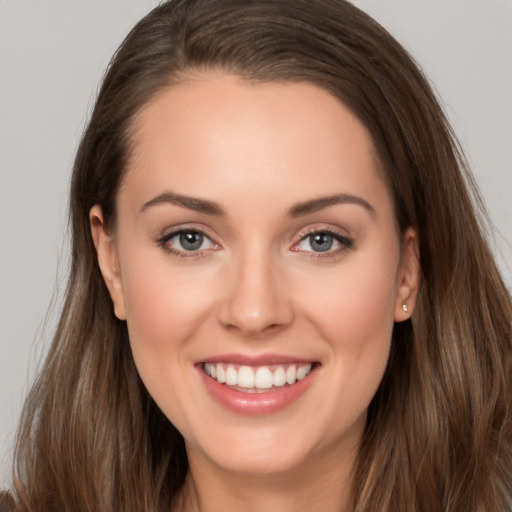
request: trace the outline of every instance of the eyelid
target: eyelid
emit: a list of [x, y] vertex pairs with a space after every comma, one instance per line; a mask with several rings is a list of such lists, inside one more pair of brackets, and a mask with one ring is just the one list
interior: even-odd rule
[[[166, 252], [177, 257], [190, 258], [195, 258], [205, 256], [209, 251], [221, 249], [221, 245], [216, 241], [215, 237], [209, 234], [210, 230], [203, 227], [192, 224], [173, 226], [169, 228], [155, 238], [155, 243]], [[291, 247], [292, 252], [302, 253], [308, 257], [323, 258], [334, 257], [345, 251], [354, 248], [354, 239], [343, 230], [335, 227], [322, 225], [315, 225], [307, 228], [298, 233], [296, 240]], [[199, 233], [209, 241], [213, 247], [191, 251], [181, 250], [175, 247], [169, 245], [169, 241], [179, 235], [188, 232]], [[316, 234], [326, 234], [333, 237], [341, 247], [324, 251], [326, 252], [304, 250], [296, 247], [302, 242], [309, 237]]]
[[[186, 258], [195, 258], [203, 256], [208, 252], [220, 248], [220, 244], [216, 242], [212, 236], [203, 228], [193, 225], [180, 225], [168, 229], [161, 235], [156, 238], [155, 243], [166, 252], [174, 256]], [[185, 233], [197, 233], [203, 236], [204, 238], [209, 240], [214, 247], [192, 251], [181, 250], [168, 244], [174, 238]]]
[[[309, 227], [298, 234], [298, 240], [292, 246], [291, 250], [295, 252], [301, 252], [307, 254], [307, 257], [314, 257], [319, 258], [334, 257], [347, 250], [354, 249], [354, 239], [341, 230], [330, 226], [319, 225]], [[309, 237], [316, 234], [326, 234], [333, 237], [342, 247], [332, 250], [328, 250], [324, 252], [316, 251], [310, 251], [299, 249], [295, 249], [298, 245]]]

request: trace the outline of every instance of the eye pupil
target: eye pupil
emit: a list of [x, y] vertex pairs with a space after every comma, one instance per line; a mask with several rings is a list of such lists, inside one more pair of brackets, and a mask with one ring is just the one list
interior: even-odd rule
[[191, 232], [185, 232], [180, 234], [179, 238], [180, 244], [183, 249], [187, 251], [192, 251], [200, 249], [203, 243], [204, 237], [201, 233], [195, 232], [189, 231]]
[[324, 252], [329, 250], [332, 248], [334, 241], [332, 236], [328, 234], [324, 233], [317, 233], [310, 236], [310, 244], [312, 249], [317, 252]]

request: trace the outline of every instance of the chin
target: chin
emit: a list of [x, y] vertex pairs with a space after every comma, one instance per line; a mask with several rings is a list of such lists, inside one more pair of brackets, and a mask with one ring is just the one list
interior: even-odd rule
[[309, 456], [299, 447], [294, 447], [284, 450], [281, 449], [275, 450], [268, 446], [265, 450], [243, 449], [239, 449], [227, 450], [222, 453], [211, 453], [211, 460], [214, 464], [222, 468], [226, 471], [242, 475], [275, 475], [293, 472], [302, 466], [307, 463]]
[[[360, 435], [353, 439], [351, 435], [347, 436], [315, 430], [310, 424], [298, 429], [295, 422], [293, 426], [286, 424], [267, 426], [261, 424], [252, 428], [230, 429], [223, 429], [222, 433], [217, 432], [212, 428], [208, 439], [202, 439], [200, 443], [186, 443], [189, 456], [193, 457], [198, 453], [212, 464], [228, 472], [243, 475], [281, 475], [299, 471], [303, 468], [309, 469], [315, 465], [315, 460], [324, 459], [326, 454], [348, 452], [355, 453], [354, 446], [359, 441]], [[345, 449], [350, 445], [349, 451]]]

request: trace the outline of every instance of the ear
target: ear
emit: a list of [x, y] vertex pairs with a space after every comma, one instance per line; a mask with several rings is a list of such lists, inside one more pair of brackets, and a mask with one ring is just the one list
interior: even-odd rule
[[92, 237], [96, 249], [100, 270], [113, 302], [116, 317], [121, 320], [126, 320], [126, 313], [123, 290], [116, 245], [111, 235], [107, 233], [104, 222], [102, 210], [98, 204], [91, 208], [89, 215]]
[[403, 322], [411, 317], [415, 307], [420, 283], [419, 242], [418, 237], [414, 228], [408, 228], [404, 233], [402, 239], [400, 268], [398, 273], [397, 290], [397, 295], [395, 304], [394, 317], [395, 322]]

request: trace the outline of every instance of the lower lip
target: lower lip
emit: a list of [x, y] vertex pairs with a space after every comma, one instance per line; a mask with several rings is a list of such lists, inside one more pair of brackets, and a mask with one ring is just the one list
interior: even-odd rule
[[292, 385], [286, 385], [268, 392], [245, 392], [236, 390], [218, 382], [214, 379], [210, 377], [199, 367], [198, 370], [205, 386], [214, 399], [221, 405], [235, 413], [246, 415], [264, 415], [277, 412], [285, 408], [297, 400], [304, 394], [311, 384], [318, 370], [317, 365], [315, 365], [309, 374], [303, 379]]

